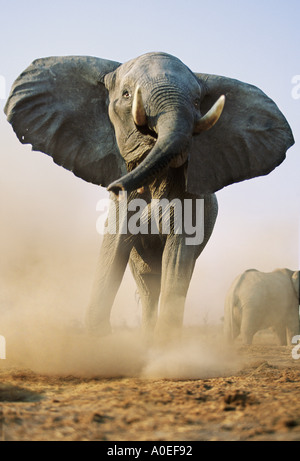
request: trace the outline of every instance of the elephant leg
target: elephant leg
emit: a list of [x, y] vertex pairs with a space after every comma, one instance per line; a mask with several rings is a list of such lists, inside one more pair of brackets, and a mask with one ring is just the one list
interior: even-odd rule
[[292, 343], [292, 338], [295, 336], [299, 335], [300, 330], [299, 319], [299, 311], [298, 300], [296, 306], [290, 306], [294, 308], [290, 314], [291, 315], [288, 315], [286, 320], [287, 324], [287, 341], [289, 345]]
[[199, 244], [188, 244], [190, 236], [185, 233], [177, 233], [168, 235], [163, 252], [162, 263], [162, 278], [161, 287], [160, 310], [155, 334], [159, 342], [167, 342], [178, 337], [183, 324], [184, 311], [185, 301], [191, 278], [193, 273], [196, 260], [204, 249], [212, 233], [217, 216], [218, 208], [216, 197], [212, 194], [204, 197], [204, 214], [203, 218], [204, 233], [203, 242]]
[[179, 238], [172, 239], [168, 238], [163, 254], [162, 265], [162, 280], [161, 287], [160, 310], [155, 333], [158, 341], [162, 343], [167, 342], [178, 337], [183, 323], [185, 301], [190, 282], [193, 272], [197, 256], [195, 247], [191, 245], [187, 246], [175, 242], [182, 236], [175, 236]]
[[279, 344], [282, 346], [288, 345], [287, 344], [287, 330], [285, 325], [284, 323], [282, 324], [277, 324], [273, 327], [276, 334], [279, 340]]
[[256, 332], [250, 331], [252, 330], [248, 330], [244, 328], [243, 328], [241, 332], [241, 339], [243, 344], [246, 345], [251, 345], [253, 341], [253, 337]]
[[154, 273], [144, 273], [139, 266], [136, 257], [134, 259], [130, 258], [129, 264], [133, 275], [136, 282], [142, 306], [142, 333], [147, 343], [152, 341], [153, 332], [157, 321], [158, 309], [158, 304], [160, 292], [160, 286], [161, 278], [160, 274]]
[[161, 281], [161, 269], [162, 249], [160, 240], [158, 238], [154, 245], [150, 245], [147, 251], [143, 239], [141, 239], [139, 243], [132, 249], [129, 261], [129, 265], [136, 282], [142, 305], [142, 328], [143, 334], [147, 342], [152, 342], [153, 332], [157, 321], [158, 309], [158, 305], [160, 293]]
[[113, 303], [125, 271], [128, 262], [131, 246], [125, 235], [105, 233], [102, 244], [90, 301], [86, 314], [86, 325], [91, 334], [102, 335], [108, 334], [111, 330], [110, 323], [110, 314]]
[[224, 333], [226, 341], [230, 344], [234, 344], [233, 343], [238, 336], [239, 336], [241, 327], [241, 321], [240, 308], [237, 306], [228, 305], [226, 311], [226, 315], [224, 321]]
[[253, 340], [253, 337], [257, 330], [255, 319], [255, 311], [253, 314], [252, 309], [250, 310], [244, 307], [242, 312], [241, 329], [241, 339], [243, 344], [246, 345], [251, 345]]

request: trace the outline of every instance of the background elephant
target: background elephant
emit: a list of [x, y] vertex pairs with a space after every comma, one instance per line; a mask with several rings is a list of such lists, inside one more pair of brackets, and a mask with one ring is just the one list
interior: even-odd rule
[[[256, 87], [228, 78], [206, 74], [195, 74], [178, 59], [165, 53], [148, 53], [124, 64], [92, 57], [53, 57], [36, 60], [21, 74], [14, 84], [5, 108], [8, 119], [22, 143], [30, 143], [34, 149], [52, 156], [55, 162], [87, 181], [107, 187], [111, 194], [112, 205], [109, 215], [116, 209], [118, 215], [122, 201], [116, 200], [120, 191], [128, 191], [127, 206], [139, 197], [147, 203], [144, 219], [149, 219], [150, 204], [153, 199], [178, 199], [183, 206], [189, 201], [192, 218], [196, 219], [197, 200], [204, 199], [204, 235], [201, 243], [186, 245], [187, 232], [178, 233], [173, 225], [167, 235], [161, 232], [165, 217], [159, 219], [159, 233], [154, 235], [122, 233], [120, 221], [114, 232], [108, 232], [104, 235], [94, 287], [87, 315], [87, 323], [90, 329], [98, 333], [104, 333], [110, 330], [110, 311], [128, 261], [137, 283], [143, 306], [143, 328], [151, 335], [156, 325], [157, 333], [176, 333], [182, 324], [185, 299], [196, 260], [211, 235], [217, 214], [217, 204], [214, 192], [229, 184], [269, 173], [284, 160], [286, 151], [294, 142], [290, 127], [274, 102]], [[160, 311], [158, 317], [158, 300], [160, 296]]]
[[234, 281], [227, 295], [225, 303], [225, 308], [224, 325], [226, 338], [231, 342], [240, 334], [244, 344], [251, 344], [255, 333], [260, 330], [267, 328], [272, 327], [278, 336], [281, 345], [291, 344], [291, 338], [299, 333], [299, 271], [294, 272], [288, 269], [277, 269], [272, 272], [268, 273], [261, 272], [254, 269], [250, 269], [238, 276]]

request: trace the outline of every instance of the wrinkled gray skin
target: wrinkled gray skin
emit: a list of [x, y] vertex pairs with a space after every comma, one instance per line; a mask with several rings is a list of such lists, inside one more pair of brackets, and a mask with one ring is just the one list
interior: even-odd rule
[[[175, 61], [164, 60], [158, 64], [161, 75], [158, 81], [157, 75], [158, 69], [146, 58], [142, 64], [138, 61], [120, 67], [115, 74], [105, 77], [105, 84], [110, 94], [109, 115], [114, 126], [119, 149], [128, 164], [137, 163], [152, 149], [152, 156], [154, 148], [163, 152], [169, 152], [169, 157], [177, 159], [177, 168], [165, 168], [168, 163], [161, 152], [151, 166], [144, 165], [140, 173], [142, 178], [126, 176], [127, 184], [123, 188], [128, 191], [144, 185], [145, 191], [140, 194], [132, 192], [129, 199], [140, 198], [150, 204], [152, 199], [197, 199], [196, 195], [185, 192], [185, 176], [182, 164], [187, 160], [180, 157], [182, 151], [187, 154], [195, 121], [200, 115], [195, 103], [200, 97], [200, 88], [194, 76], [186, 67]], [[205, 239], [200, 245], [185, 245], [186, 233], [176, 234], [172, 232], [168, 235], [123, 235], [117, 236], [106, 234], [103, 241], [95, 284], [87, 317], [87, 321], [90, 329], [99, 328], [103, 331], [109, 331], [109, 315], [114, 296], [122, 279], [128, 261], [137, 285], [143, 309], [142, 326], [146, 335], [151, 335], [156, 325], [158, 335], [170, 334], [182, 326], [185, 300], [196, 260], [205, 246], [212, 232], [217, 215], [217, 198], [213, 195], [205, 195]], [[148, 117], [148, 127], [139, 130], [133, 120], [131, 113], [133, 93], [138, 83], [143, 89], [143, 96]], [[159, 295], [161, 296], [159, 321], [157, 324]], [[112, 195], [117, 207], [119, 203]], [[114, 186], [110, 185], [110, 190], [114, 190]], [[173, 144], [172, 149], [166, 144]], [[157, 172], [162, 173], [156, 178]]]
[[[87, 315], [87, 322], [90, 329], [106, 334], [110, 329], [109, 319], [111, 307], [128, 262], [136, 282], [142, 305], [142, 327], [146, 336], [150, 339], [156, 325], [156, 332], [163, 340], [166, 335], [172, 336], [182, 324], [183, 319], [185, 299], [196, 261], [210, 237], [216, 220], [218, 207], [216, 198], [213, 194], [205, 196], [204, 221], [204, 231], [205, 237], [202, 243], [198, 245], [186, 245], [187, 233], [177, 234], [172, 231], [168, 234], [150, 235], [133, 235], [129, 234], [121, 235], [105, 234], [103, 239], [92, 296]], [[129, 199], [140, 198], [146, 200], [150, 207], [151, 198], [166, 198], [170, 200], [174, 197], [182, 199], [189, 198], [195, 201], [195, 196], [184, 191], [182, 170], [170, 170], [163, 180], [153, 181], [142, 195], [131, 193]], [[157, 323], [159, 295], [160, 297], [160, 315]], [[121, 203], [114, 198], [117, 208]]]
[[[269, 173], [284, 160], [286, 151], [293, 143], [293, 137], [288, 124], [274, 102], [254, 86], [224, 77], [194, 73], [175, 57], [162, 53], [149, 53], [124, 64], [90, 57], [53, 57], [37, 60], [22, 73], [13, 86], [5, 111], [20, 141], [52, 156], [55, 161], [85, 180], [108, 187], [112, 199], [118, 207], [121, 203], [116, 198], [120, 190], [128, 191], [128, 204], [134, 197], [143, 198], [149, 205], [153, 198], [186, 199], [205, 198], [204, 239], [200, 245], [186, 245], [186, 235], [175, 233], [172, 229], [168, 235], [154, 235], [106, 234], [103, 239], [94, 287], [86, 318], [89, 329], [97, 334], [104, 334], [110, 331], [110, 311], [128, 262], [137, 284], [143, 307], [142, 324], [147, 336], [151, 337], [155, 329], [160, 338], [176, 337], [183, 321], [185, 299], [196, 261], [211, 235], [217, 215], [217, 203], [214, 192], [229, 184]], [[225, 107], [220, 118], [210, 130], [204, 131], [198, 129], [201, 118], [224, 93], [226, 98]], [[135, 119], [133, 115], [134, 96], [139, 86], [144, 114]], [[160, 296], [160, 309], [158, 317], [158, 301]]]
[[227, 295], [225, 305], [224, 328], [225, 335], [228, 341], [232, 342], [240, 333], [242, 342], [247, 345], [252, 344], [253, 336], [260, 330], [272, 327], [278, 337], [280, 345], [284, 345], [291, 344], [291, 340], [294, 336], [299, 334], [299, 271], [292, 271], [288, 269], [277, 269], [270, 273], [266, 273], [251, 269], [238, 276], [233, 283]]

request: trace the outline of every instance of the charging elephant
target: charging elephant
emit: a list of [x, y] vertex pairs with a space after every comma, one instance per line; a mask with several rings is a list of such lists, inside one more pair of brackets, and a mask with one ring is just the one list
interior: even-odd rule
[[[162, 337], [168, 332], [171, 336], [176, 334], [183, 322], [184, 303], [196, 260], [211, 235], [217, 215], [217, 203], [214, 192], [229, 184], [269, 173], [283, 161], [287, 150], [294, 142], [290, 127], [275, 103], [256, 87], [233, 79], [206, 74], [194, 73], [178, 59], [166, 53], [156, 52], [145, 54], [124, 64], [99, 58], [74, 56], [41, 58], [35, 61], [20, 75], [14, 84], [5, 108], [8, 120], [22, 143], [30, 143], [32, 148], [52, 156], [54, 161], [85, 180], [109, 188], [111, 200], [108, 223], [103, 239], [94, 287], [87, 313], [87, 324], [90, 330], [100, 334], [110, 331], [110, 311], [126, 267], [129, 263], [137, 284], [143, 307], [142, 327], [151, 335], [154, 330]], [[124, 232], [124, 226], [132, 214], [134, 199], [144, 204], [141, 218], [146, 225], [151, 215], [151, 202], [164, 199], [172, 203], [176, 199], [182, 206], [182, 213], [189, 214], [194, 230], [201, 215], [203, 236], [192, 243], [187, 240], [192, 234], [191, 230], [176, 225], [173, 208], [169, 205], [169, 232], [162, 232], [166, 213], [159, 213], [158, 232]], [[121, 205], [130, 213], [115, 224], [115, 217], [120, 215]], [[160, 308], [158, 316], [158, 300], [160, 296]]]
[[299, 271], [294, 271], [287, 269], [277, 269], [272, 272], [268, 273], [261, 272], [254, 269], [250, 269], [238, 276], [234, 281], [226, 297], [225, 306], [224, 325], [226, 338], [232, 342], [240, 333], [243, 344], [251, 344], [255, 333], [260, 330], [271, 327], [276, 333], [279, 339], [281, 345], [291, 344], [292, 337], [299, 334]]

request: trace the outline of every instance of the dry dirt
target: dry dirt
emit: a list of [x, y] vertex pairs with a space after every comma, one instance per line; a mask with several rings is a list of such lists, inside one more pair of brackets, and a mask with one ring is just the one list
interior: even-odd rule
[[0, 360], [0, 441], [88, 441], [92, 440], [107, 441], [249, 441], [263, 440], [272, 441], [300, 441], [300, 361], [292, 358], [292, 346], [281, 347], [261, 337], [254, 345], [247, 347], [236, 344], [232, 350], [235, 357], [235, 370], [218, 372], [210, 370], [209, 377], [193, 378], [164, 378], [119, 376], [115, 377], [60, 375], [39, 372], [10, 366], [5, 360]]

